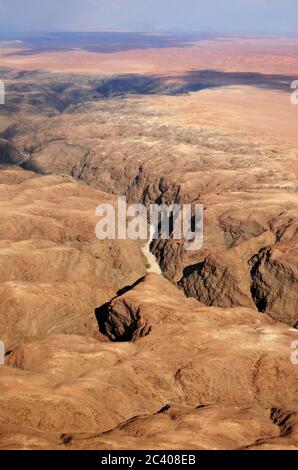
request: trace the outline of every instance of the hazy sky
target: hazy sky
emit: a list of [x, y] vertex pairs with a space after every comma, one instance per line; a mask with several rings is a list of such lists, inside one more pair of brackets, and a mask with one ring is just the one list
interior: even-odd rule
[[298, 0], [0, 0], [0, 31], [83, 31], [109, 29], [128, 30], [126, 29], [148, 30], [183, 31], [191, 30], [206, 31], [215, 31], [231, 33], [298, 34]]

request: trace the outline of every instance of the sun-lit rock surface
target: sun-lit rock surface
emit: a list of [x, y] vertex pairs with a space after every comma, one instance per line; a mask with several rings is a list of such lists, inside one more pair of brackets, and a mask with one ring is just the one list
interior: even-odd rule
[[[0, 53], [6, 89], [6, 105], [0, 107], [0, 337], [6, 348], [5, 366], [0, 366], [0, 449], [298, 449], [298, 367], [292, 362], [293, 342], [298, 339], [297, 160], [297, 107], [290, 105], [290, 81], [297, 78], [297, 39], [262, 39], [188, 40], [180, 47], [181, 37], [139, 37], [126, 48], [90, 51], [85, 43], [66, 52], [57, 35], [54, 51], [45, 40], [41, 51], [33, 38], [24, 43], [0, 45]], [[204, 242], [201, 251], [185, 251], [182, 241], [155, 239], [149, 247], [138, 241], [100, 241], [95, 238], [95, 207], [102, 202], [117, 203], [116, 194], [126, 194], [131, 203], [199, 203], [204, 205]], [[157, 258], [164, 276], [159, 275], [153, 256]]]
[[[40, 97], [37, 105], [30, 104], [32, 111], [29, 118], [35, 124], [29, 131], [21, 104], [16, 105], [22, 120], [8, 126], [3, 133], [13, 161], [17, 150], [24, 166], [39, 172], [65, 174], [109, 193], [126, 194], [129, 200], [138, 203], [199, 203], [204, 205], [204, 242], [201, 251], [186, 252], [181, 241], [165, 240], [153, 241], [151, 248], [166, 276], [179, 284], [187, 294], [206, 304], [224, 307], [239, 306], [254, 308], [292, 326], [298, 322], [297, 221], [298, 206], [297, 193], [297, 153], [293, 145], [294, 129], [290, 137], [281, 126], [281, 132], [262, 132], [238, 119], [238, 128], [216, 108], [216, 95], [222, 100], [226, 94], [236, 97], [238, 113], [246, 111], [245, 101], [238, 98], [244, 87], [227, 87], [223, 90], [209, 89], [179, 96], [161, 96], [159, 87], [151, 97], [142, 94], [115, 99], [113, 93], [138, 90], [142, 93], [143, 81], [136, 76], [107, 79], [96, 88], [96, 83], [81, 77], [77, 83], [62, 75], [62, 91], [59, 95], [60, 105], [53, 101], [52, 95], [57, 79], [48, 82], [44, 75], [41, 82], [36, 83], [33, 78], [20, 79], [32, 87]], [[283, 123], [286, 107], [281, 98], [283, 91], [268, 104], [270, 89], [262, 91], [248, 86], [248, 92], [259, 97], [259, 112], [264, 113], [264, 123], [273, 115], [277, 125]], [[78, 87], [83, 95], [79, 104], [70, 104], [74, 86]], [[296, 117], [295, 108], [288, 103], [290, 123]], [[108, 94], [109, 100], [99, 99], [103, 90]], [[21, 94], [19, 98], [26, 109], [29, 105]], [[98, 95], [95, 101], [90, 101], [96, 91]]]
[[[188, 299], [168, 281], [155, 274], [149, 274], [133, 288], [111, 302], [106, 312], [97, 312], [99, 324], [103, 315], [102, 332], [111, 336], [107, 324], [117, 333], [116, 338], [119, 342], [104, 342], [85, 337], [72, 335], [53, 335], [46, 339], [25, 344], [15, 349], [7, 358], [7, 365], [0, 368], [1, 382], [1, 425], [11, 429], [25, 427], [55, 436], [64, 433], [79, 436], [71, 439], [71, 445], [80, 447], [85, 445], [83, 433], [100, 433], [118, 426], [110, 435], [89, 437], [85, 444], [100, 448], [119, 447], [119, 439], [124, 439], [121, 448], [156, 446], [193, 448], [193, 441], [187, 442], [187, 435], [193, 436], [211, 420], [224, 428], [204, 433], [195, 446], [205, 448], [237, 448], [253, 445], [260, 439], [269, 439], [280, 436], [279, 427], [270, 420], [271, 408], [295, 410], [298, 406], [297, 369], [290, 361], [290, 343], [298, 336], [287, 327], [255, 311], [243, 308], [224, 309], [207, 307], [192, 299]], [[13, 445], [21, 439], [18, 435], [3, 433], [1, 445]], [[134, 333], [133, 342], [122, 342], [122, 331], [125, 327]], [[177, 404], [173, 408], [158, 415], [154, 414], [169, 403]], [[120, 423], [144, 413], [148, 414], [118, 427]], [[157, 433], [152, 437], [156, 427], [165, 435], [161, 443]], [[230, 430], [236, 426], [243, 430], [233, 436]], [[171, 413], [178, 413], [177, 421], [172, 424]], [[136, 437], [144, 427], [143, 438]]]
[[117, 240], [99, 241], [95, 236], [95, 228], [96, 222], [95, 209], [102, 202], [115, 203], [115, 199], [106, 194], [62, 176], [39, 176], [34, 173], [16, 169], [7, 169], [0, 172], [0, 303], [1, 314], [0, 336], [8, 351], [15, 347], [21, 342], [42, 338], [54, 333], [66, 333], [98, 335], [98, 328], [94, 312], [96, 307], [111, 298], [118, 290], [142, 275], [146, 272], [146, 260], [143, 256], [140, 243], [128, 240], [121, 243]]

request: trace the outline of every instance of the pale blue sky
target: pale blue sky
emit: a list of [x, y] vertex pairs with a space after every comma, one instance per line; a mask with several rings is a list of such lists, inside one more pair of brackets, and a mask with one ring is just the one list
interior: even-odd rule
[[96, 31], [109, 29], [126, 30], [131, 29], [145, 31], [184, 31], [193, 30], [207, 32], [221, 32], [241, 34], [298, 34], [298, 0], [0, 0], [0, 31]]

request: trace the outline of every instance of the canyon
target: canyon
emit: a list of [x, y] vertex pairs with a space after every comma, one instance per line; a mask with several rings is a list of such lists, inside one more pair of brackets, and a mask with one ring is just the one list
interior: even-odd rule
[[[298, 283], [297, 109], [290, 101], [290, 84], [298, 72], [296, 39], [228, 38], [129, 37], [126, 48], [117, 36], [102, 40], [97, 50], [98, 38], [86, 43], [75, 36], [41, 42], [5, 42], [0, 51], [2, 74], [6, 89], [6, 103], [0, 107], [0, 317], [0, 337], [6, 348], [5, 365], [0, 365], [0, 449], [298, 449], [298, 367], [291, 361], [292, 345], [298, 338]], [[153, 204], [202, 204], [204, 208], [204, 241], [200, 251], [186, 251], [182, 240], [153, 238], [151, 230], [149, 240], [98, 240], [95, 235], [96, 207], [103, 202], [116, 206], [118, 195], [125, 195], [130, 203]], [[67, 44], [67, 54], [60, 44]]]

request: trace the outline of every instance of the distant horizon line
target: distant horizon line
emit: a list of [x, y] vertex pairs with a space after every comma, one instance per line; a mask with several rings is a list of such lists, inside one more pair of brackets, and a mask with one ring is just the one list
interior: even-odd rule
[[156, 35], [175, 35], [188, 36], [196, 34], [204, 36], [219, 37], [235, 37], [242, 38], [240, 37], [261, 38], [298, 38], [298, 33], [281, 32], [277, 33], [255, 32], [234, 32], [210, 30], [200, 30], [196, 29], [180, 30], [134, 29], [135, 28], [127, 29], [106, 29], [93, 30], [21, 30], [9, 31], [2, 30], [0, 33], [0, 37], [28, 36], [33, 36], [59, 34], [87, 34], [114, 33], [131, 34]]

